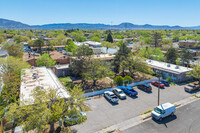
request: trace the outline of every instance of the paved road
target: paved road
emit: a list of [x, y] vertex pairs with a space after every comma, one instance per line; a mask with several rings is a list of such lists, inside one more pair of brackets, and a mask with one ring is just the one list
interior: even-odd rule
[[[103, 97], [96, 99], [89, 100], [86, 102], [90, 107], [93, 110], [88, 112], [87, 113], [88, 120], [84, 123], [80, 125], [77, 125], [72, 128], [76, 129], [79, 133], [94, 133], [94, 132], [102, 129], [119, 123], [137, 116], [145, 112], [154, 108], [157, 104], [157, 89], [158, 88], [154, 87], [152, 89], [152, 93], [147, 93], [141, 90], [137, 89], [138, 93], [138, 97], [134, 98], [127, 96], [127, 100], [120, 100], [118, 105], [114, 105], [109, 102]], [[193, 94], [186, 93], [184, 90], [183, 86], [177, 86], [166, 87], [165, 89], [161, 89], [160, 94], [161, 92], [161, 96], [160, 103], [170, 102], [173, 103], [191, 96]]]
[[161, 122], [156, 121], [151, 119], [141, 124], [128, 129], [122, 132], [125, 133], [200, 133], [200, 114], [199, 116], [200, 108], [200, 100], [198, 100], [198, 101], [191, 103], [180, 108], [176, 110], [175, 116], [171, 117], [171, 116], [166, 118]]

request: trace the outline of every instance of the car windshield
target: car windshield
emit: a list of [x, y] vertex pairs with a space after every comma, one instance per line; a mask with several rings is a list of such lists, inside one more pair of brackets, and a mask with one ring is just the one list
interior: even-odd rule
[[156, 112], [160, 114], [163, 112], [157, 107], [153, 110]]
[[187, 86], [191, 87], [195, 87], [196, 86], [190, 85]]
[[120, 91], [117, 93], [122, 94], [123, 94], [123, 91]]
[[112, 97], [110, 98], [118, 98], [113, 94], [109, 95]]
[[131, 89], [128, 91], [135, 92], [135, 90], [133, 89]]

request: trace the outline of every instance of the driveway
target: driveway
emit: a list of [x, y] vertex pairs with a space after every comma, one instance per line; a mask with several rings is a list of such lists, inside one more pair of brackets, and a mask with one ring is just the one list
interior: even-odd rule
[[[138, 97], [129, 97], [128, 95], [126, 100], [119, 100], [119, 103], [114, 105], [108, 101], [103, 97], [102, 97], [95, 99], [88, 100], [87, 99], [86, 104], [93, 110], [88, 112], [87, 113], [88, 120], [84, 123], [83, 124], [74, 126], [73, 129], [77, 130], [80, 133], [92, 133], [107, 127], [121, 122], [126, 120], [137, 116], [145, 112], [154, 108], [157, 104], [158, 91], [157, 87], [152, 86], [152, 93], [148, 93], [143, 91], [136, 88], [135, 90], [138, 91]], [[182, 85], [177, 85], [175, 86], [165, 87], [165, 89], [160, 89], [160, 104], [162, 103], [169, 102], [173, 103], [193, 95], [184, 91], [184, 89]]]

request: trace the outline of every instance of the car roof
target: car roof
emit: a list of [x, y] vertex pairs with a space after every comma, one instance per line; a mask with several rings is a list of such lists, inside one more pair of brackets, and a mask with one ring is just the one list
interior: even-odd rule
[[161, 109], [165, 109], [164, 110], [168, 108], [175, 106], [174, 105], [170, 103], [166, 103], [162, 104], [162, 108], [161, 105], [157, 106]]
[[121, 87], [123, 88], [132, 89], [131, 87]]
[[122, 91], [121, 89], [117, 88], [113, 88], [113, 90]]
[[103, 92], [111, 95], [114, 94], [113, 92], [109, 91], [108, 91]]

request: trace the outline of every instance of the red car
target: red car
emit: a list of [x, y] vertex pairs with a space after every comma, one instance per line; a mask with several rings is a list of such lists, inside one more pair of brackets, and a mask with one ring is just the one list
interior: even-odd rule
[[160, 84], [160, 88], [164, 88], [165, 85], [161, 82], [157, 81], [152, 81], [151, 84], [155, 86], [159, 87], [159, 82]]

